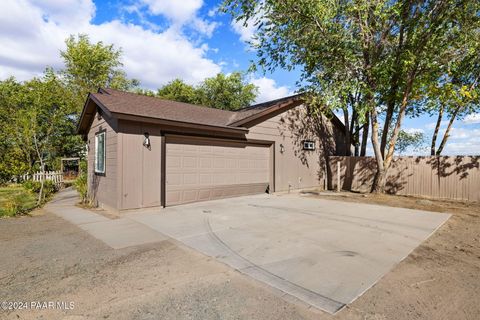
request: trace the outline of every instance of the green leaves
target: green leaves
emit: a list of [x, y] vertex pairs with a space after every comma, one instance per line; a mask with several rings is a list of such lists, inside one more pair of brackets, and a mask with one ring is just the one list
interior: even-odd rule
[[39, 160], [35, 148], [35, 139], [44, 160], [52, 160], [56, 157], [71, 154], [78, 154], [82, 146], [79, 137], [75, 136], [75, 119], [76, 109], [74, 96], [51, 69], [47, 69], [42, 78], [37, 78], [21, 83], [11, 79], [0, 82], [0, 108], [1, 112], [0, 123], [2, 129], [0, 133], [1, 137], [0, 170], [5, 178], [37, 170]]
[[174, 79], [162, 87], [157, 90], [157, 96], [165, 99], [194, 104], [198, 102], [198, 99], [195, 87], [191, 85], [186, 84], [183, 80], [179, 79]]
[[131, 90], [139, 85], [139, 81], [135, 79], [128, 79], [125, 73], [121, 68], [123, 65], [120, 60], [122, 52], [112, 45], [105, 44], [101, 41], [96, 43], [91, 43], [87, 35], [81, 34], [76, 37], [72, 35], [65, 41], [66, 45], [66, 50], [61, 52], [61, 56], [64, 60], [65, 68], [62, 72], [67, 84], [76, 95], [78, 99], [78, 113], [83, 105], [83, 103], [88, 92], [95, 92], [101, 87], [108, 87], [121, 90]]
[[248, 106], [254, 101], [258, 93], [258, 88], [252, 84], [247, 83], [242, 73], [236, 72], [229, 75], [220, 73], [213, 77], [207, 78], [197, 86], [188, 85], [182, 80], [176, 79], [168, 83], [157, 91], [157, 96], [165, 99], [195, 104], [205, 105], [204, 106], [227, 110], [233, 110]]
[[227, 75], [219, 73], [214, 77], [205, 79], [197, 89], [197, 96], [200, 104], [210, 107], [227, 110], [234, 110], [248, 106], [254, 101], [258, 93], [258, 88], [252, 84], [246, 83], [246, 82], [242, 74], [238, 72], [234, 72], [233, 74]]

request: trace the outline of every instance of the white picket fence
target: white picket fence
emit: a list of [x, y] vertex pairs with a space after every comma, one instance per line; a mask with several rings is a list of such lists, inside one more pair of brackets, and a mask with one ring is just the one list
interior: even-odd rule
[[63, 173], [60, 171], [46, 171], [44, 172], [37, 172], [33, 174], [25, 174], [22, 176], [22, 180], [24, 181], [28, 180], [39, 181], [49, 180], [54, 182], [56, 185], [60, 185], [64, 183], [63, 177]]

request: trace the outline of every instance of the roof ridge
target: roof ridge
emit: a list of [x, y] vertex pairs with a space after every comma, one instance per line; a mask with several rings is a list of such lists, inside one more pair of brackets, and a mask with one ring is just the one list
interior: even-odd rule
[[152, 99], [154, 99], [183, 105], [188, 106], [199, 108], [207, 108], [213, 110], [215, 110], [215, 112], [221, 112], [230, 114], [234, 113], [234, 111], [221, 109], [204, 105], [188, 103], [174, 100], [167, 99], [155, 96], [150, 96], [137, 93], [133, 92], [125, 91], [120, 90], [111, 88], [100, 88], [98, 93], [103, 94], [100, 90], [104, 91], [108, 94], [110, 94], [108, 90], [116, 92], [122, 94], [126, 94], [137, 97]]

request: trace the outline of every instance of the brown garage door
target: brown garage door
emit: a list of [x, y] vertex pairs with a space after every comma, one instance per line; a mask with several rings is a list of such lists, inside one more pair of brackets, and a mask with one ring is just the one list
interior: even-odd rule
[[185, 139], [179, 140], [167, 139], [166, 150], [166, 205], [168, 206], [198, 201], [217, 199], [249, 194], [264, 193], [269, 185], [270, 173], [270, 150], [268, 146], [260, 146], [244, 144], [203, 140], [185, 143]]

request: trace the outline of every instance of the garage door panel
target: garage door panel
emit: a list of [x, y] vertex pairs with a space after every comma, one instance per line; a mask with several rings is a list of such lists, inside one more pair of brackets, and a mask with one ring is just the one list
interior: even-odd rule
[[241, 195], [265, 192], [269, 183], [270, 173], [270, 154], [269, 147], [245, 145], [208, 145], [204, 142], [200, 144], [187, 144], [171, 143], [167, 141], [166, 150], [166, 204], [171, 205], [211, 199], [217, 199]]

